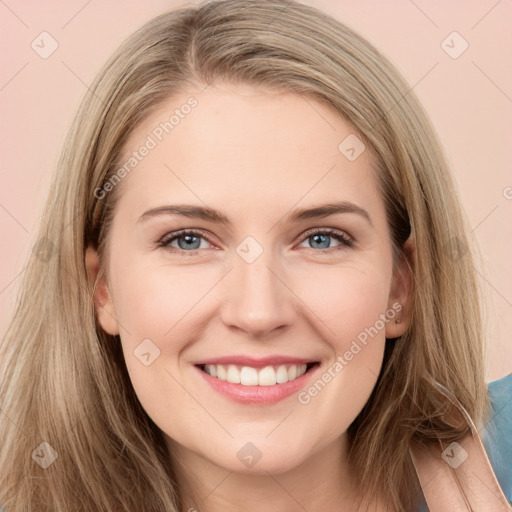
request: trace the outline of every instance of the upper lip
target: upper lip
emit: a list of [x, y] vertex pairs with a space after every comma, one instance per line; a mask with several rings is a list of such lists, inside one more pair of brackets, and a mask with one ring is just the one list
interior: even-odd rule
[[310, 359], [305, 359], [292, 356], [279, 355], [269, 356], [261, 358], [257, 358], [240, 355], [232, 355], [230, 356], [225, 356], [201, 360], [195, 363], [197, 366], [202, 365], [215, 365], [217, 364], [226, 365], [230, 364], [234, 365], [247, 366], [257, 368], [262, 368], [268, 366], [291, 364], [303, 364], [314, 363], [318, 361]]

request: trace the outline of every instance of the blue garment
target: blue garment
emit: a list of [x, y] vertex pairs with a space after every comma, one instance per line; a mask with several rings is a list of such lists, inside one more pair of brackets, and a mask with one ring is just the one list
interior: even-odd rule
[[[508, 501], [512, 504], [512, 372], [510, 374], [498, 380], [488, 384], [488, 392], [490, 400], [490, 411], [489, 420], [481, 434], [481, 438], [490, 462], [499, 483]], [[418, 512], [429, 512], [423, 500], [423, 505]]]

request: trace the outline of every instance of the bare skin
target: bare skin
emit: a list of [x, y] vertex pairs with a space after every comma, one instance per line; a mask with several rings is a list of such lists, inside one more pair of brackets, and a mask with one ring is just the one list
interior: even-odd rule
[[[391, 239], [384, 206], [367, 149], [351, 162], [337, 147], [354, 130], [331, 108], [311, 98], [253, 87], [222, 83], [172, 97], [132, 132], [124, 151], [125, 161], [169, 115], [193, 94], [198, 103], [137, 165], [118, 186], [122, 187], [112, 226], [107, 276], [99, 281], [95, 296], [98, 319], [105, 332], [119, 334], [132, 384], [143, 407], [165, 435], [178, 477], [184, 511], [272, 511], [282, 512], [340, 510], [355, 511], [354, 483], [347, 468], [347, 429], [369, 398], [381, 368], [385, 339], [402, 336], [410, 322], [410, 276], [403, 266], [400, 272], [393, 270]], [[231, 355], [262, 357], [276, 354], [299, 357], [320, 363], [305, 383], [302, 403], [296, 393], [270, 405], [240, 404], [212, 389], [195, 365], [200, 360]], [[182, 204], [214, 208], [227, 217], [231, 224], [173, 214], [140, 217], [152, 208]], [[292, 211], [343, 201], [350, 205], [347, 211], [317, 218], [290, 219]], [[161, 353], [147, 366], [133, 352], [147, 338]], [[262, 457], [250, 468], [237, 454], [250, 441]], [[352, 343], [366, 328], [383, 325], [356, 354]], [[164, 236], [185, 228], [201, 231], [188, 239], [167, 237], [167, 248], [158, 243]], [[87, 248], [86, 263], [92, 279], [97, 274], [99, 261], [94, 248]], [[307, 392], [317, 379], [330, 372], [331, 380], [317, 395]], [[398, 323], [376, 321], [399, 304]], [[240, 247], [260, 256], [250, 263], [241, 256]], [[344, 358], [343, 370], [332, 369], [338, 355]], [[334, 237], [340, 233], [349, 244]], [[381, 510], [379, 502], [371, 510]]]

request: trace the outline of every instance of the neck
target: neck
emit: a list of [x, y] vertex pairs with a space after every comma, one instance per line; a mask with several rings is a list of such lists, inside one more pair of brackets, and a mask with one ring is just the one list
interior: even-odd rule
[[357, 498], [347, 465], [347, 438], [343, 436], [317, 450], [298, 465], [284, 472], [274, 473], [265, 470], [263, 465], [255, 465], [251, 473], [239, 473], [228, 470], [168, 439], [168, 441], [178, 485], [178, 492], [182, 506], [182, 512], [237, 512], [242, 509], [246, 512], [259, 512], [263, 510], [272, 510], [276, 512], [297, 512], [297, 510], [317, 511], [324, 510], [341, 510], [349, 512], [357, 512]]

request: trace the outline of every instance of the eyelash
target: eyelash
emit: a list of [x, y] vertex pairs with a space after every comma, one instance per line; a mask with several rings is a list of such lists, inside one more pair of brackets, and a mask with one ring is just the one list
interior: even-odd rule
[[[328, 248], [314, 252], [330, 253], [335, 251], [342, 250], [352, 247], [354, 243], [353, 239], [343, 232], [332, 228], [313, 228], [304, 233], [298, 243], [300, 243], [317, 234], [321, 234], [326, 235], [339, 241], [341, 244], [337, 246]], [[170, 247], [171, 242], [184, 236], [189, 235], [207, 240], [208, 242], [213, 244], [208, 238], [205, 233], [199, 230], [187, 229], [182, 230], [166, 234], [163, 238], [158, 241], [158, 246], [165, 248], [173, 252], [192, 255], [193, 254], [197, 254], [200, 250], [187, 251], [179, 248]]]

